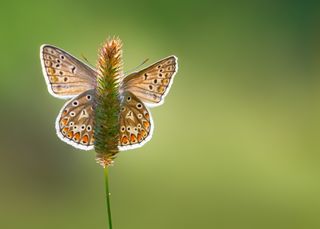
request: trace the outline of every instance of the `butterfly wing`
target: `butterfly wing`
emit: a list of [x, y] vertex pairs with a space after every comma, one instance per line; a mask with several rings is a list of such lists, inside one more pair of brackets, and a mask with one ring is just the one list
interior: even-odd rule
[[93, 108], [94, 94], [94, 90], [92, 89], [87, 91], [86, 91], [81, 94], [73, 99], [67, 102], [61, 110], [57, 118], [56, 123], [56, 128], [57, 134], [60, 139], [73, 146], [77, 148], [85, 150], [89, 150], [93, 149], [94, 138], [93, 135], [93, 114], [94, 106]]
[[120, 112], [120, 125], [119, 146], [119, 150], [126, 150], [140, 147], [144, 144], [151, 139], [152, 134], [153, 130], [153, 124], [152, 119], [150, 113], [143, 103], [132, 93], [128, 91], [123, 93], [121, 97]]
[[157, 106], [163, 104], [164, 98], [167, 94], [173, 82], [174, 75], [175, 75], [178, 69], [177, 60], [176, 56], [171, 56], [159, 61], [152, 65], [138, 72], [133, 73], [125, 77], [121, 83], [120, 88], [120, 92], [130, 91], [134, 94], [141, 100], [149, 106]]
[[47, 83], [48, 89], [51, 94], [56, 97], [61, 98], [68, 98], [73, 97], [87, 90], [95, 88], [96, 82], [96, 73], [94, 69], [84, 63], [63, 50], [53, 46], [49, 45], [42, 45], [40, 49], [40, 54], [41, 64], [44, 76]]

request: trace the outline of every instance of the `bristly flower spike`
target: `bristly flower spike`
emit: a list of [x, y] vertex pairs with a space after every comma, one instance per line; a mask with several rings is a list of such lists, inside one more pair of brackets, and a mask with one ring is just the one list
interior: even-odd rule
[[100, 50], [97, 69], [97, 82], [95, 102], [94, 138], [95, 139], [94, 146], [95, 150], [97, 153], [97, 162], [104, 167], [111, 165], [115, 156], [118, 152], [119, 136], [119, 112], [120, 108], [119, 87], [119, 82], [123, 76], [122, 61], [122, 41], [118, 38], [107, 39]]
[[110, 202], [110, 197], [108, 181], [108, 166], [113, 165], [113, 160], [118, 152], [119, 136], [119, 114], [120, 108], [119, 85], [120, 80], [123, 76], [122, 63], [122, 44], [119, 38], [113, 38], [107, 40], [100, 49], [97, 67], [97, 85], [95, 95], [96, 93], [94, 107], [95, 105], [94, 134], [94, 147], [97, 154], [96, 159], [99, 164], [104, 167], [107, 207], [109, 229], [112, 229], [112, 222]]

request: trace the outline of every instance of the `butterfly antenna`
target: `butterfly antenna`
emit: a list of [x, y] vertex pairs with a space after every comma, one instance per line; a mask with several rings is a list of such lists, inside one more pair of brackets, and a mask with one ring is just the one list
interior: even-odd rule
[[81, 54], [82, 57], [88, 64], [92, 66], [92, 65], [89, 61], [84, 55], [85, 54]]
[[133, 72], [134, 71], [143, 65], [150, 60], [148, 59], [150, 58], [146, 58], [141, 64], [136, 67], [125, 72], [125, 75], [130, 72]]

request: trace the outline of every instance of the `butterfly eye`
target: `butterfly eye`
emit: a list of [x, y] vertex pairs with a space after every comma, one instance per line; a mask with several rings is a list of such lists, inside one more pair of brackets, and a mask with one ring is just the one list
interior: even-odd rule
[[121, 107], [121, 111], [124, 112], [125, 111], [125, 107]]
[[138, 114], [138, 118], [141, 119], [142, 118], [142, 114]]
[[92, 130], [91, 125], [88, 125], [87, 127], [87, 131], [91, 131]]
[[84, 125], [82, 125], [81, 128], [83, 130], [87, 127]]
[[161, 65], [158, 65], [157, 68], [161, 68]]
[[60, 57], [63, 61], [65, 58], [62, 54]]
[[140, 103], [139, 103], [135, 106], [139, 109], [143, 108], [142, 107], [142, 104]]
[[91, 95], [87, 95], [86, 99], [87, 97], [87, 100], [91, 100]]
[[76, 99], [73, 103], [73, 106], [78, 106], [79, 103]]
[[75, 116], [75, 112], [70, 112], [70, 116], [74, 117]]
[[131, 102], [131, 97], [129, 95], [127, 98], [128, 103], [130, 100]]
[[74, 122], [70, 122], [69, 125], [72, 126], [74, 125]]
[[121, 132], [124, 132], [125, 131], [125, 127], [123, 125], [121, 128]]
[[67, 82], [68, 81], [68, 77], [64, 77], [64, 82]]
[[131, 129], [129, 125], [127, 128], [127, 131], [130, 131]]
[[154, 84], [157, 84], [157, 79], [154, 79]]
[[151, 85], [149, 85], [149, 89], [152, 90], [153, 90], [153, 86]]

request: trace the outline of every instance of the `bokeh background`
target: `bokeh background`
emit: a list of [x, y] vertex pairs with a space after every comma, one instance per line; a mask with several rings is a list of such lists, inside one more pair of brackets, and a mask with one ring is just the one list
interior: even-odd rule
[[59, 140], [55, 135], [54, 121], [64, 101], [54, 98], [48, 93], [40, 67], [39, 48], [42, 43], [54, 44], [79, 57], [83, 54], [95, 66], [98, 48], [108, 36], [118, 35], [124, 42], [124, 70], [132, 69], [149, 57], [149, 64], [172, 53], [179, 57], [179, 72], [163, 106], [151, 110], [156, 125], [153, 139], [142, 148], [120, 153], [110, 172], [110, 180], [114, 228], [149, 228], [156, 229], [171, 228], [180, 229], [203, 228], [249, 229], [320, 228], [320, 10], [320, 5], [314, 1], [171, 1], [94, 1], [11, 1], [1, 2], [0, 15], [0, 88], [1, 116], [0, 145], [0, 228], [17, 229], [107, 228], [103, 171], [95, 162], [95, 153], [77, 150]]

